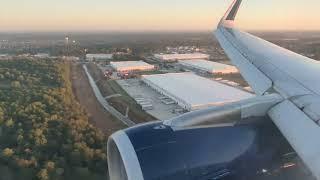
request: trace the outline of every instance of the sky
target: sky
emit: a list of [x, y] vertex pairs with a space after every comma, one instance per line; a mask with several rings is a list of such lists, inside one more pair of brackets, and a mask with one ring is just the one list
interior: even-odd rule
[[[124, 32], [129, 31], [208, 31], [213, 30], [231, 2], [231, 0], [3, 0], [0, 5], [0, 31], [4, 32], [11, 31], [25, 32], [30, 31], [118, 31]], [[243, 0], [242, 5], [237, 18], [238, 27], [248, 30], [291, 30], [295, 31], [308, 30], [320, 30], [320, 0]]]

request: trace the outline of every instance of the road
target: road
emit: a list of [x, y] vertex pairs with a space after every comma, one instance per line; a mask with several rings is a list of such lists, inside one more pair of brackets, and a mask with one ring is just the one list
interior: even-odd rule
[[99, 102], [104, 108], [106, 110], [119, 120], [126, 125], [130, 127], [136, 124], [127, 117], [123, 115], [110, 105], [105, 99], [101, 93], [99, 89], [91, 75], [88, 70], [86, 65], [84, 63], [83, 68], [88, 78], [90, 85], [93, 90], [96, 97]]

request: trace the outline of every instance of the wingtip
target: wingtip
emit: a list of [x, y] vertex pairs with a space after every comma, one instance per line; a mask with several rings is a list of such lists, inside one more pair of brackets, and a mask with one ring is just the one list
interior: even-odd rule
[[233, 22], [235, 19], [239, 9], [242, 2], [242, 0], [234, 0], [223, 17], [220, 22], [219, 25], [226, 24], [225, 22], [229, 22], [228, 24], [232, 23], [233, 25]]
[[230, 7], [226, 15], [228, 15], [225, 17], [225, 21], [226, 20], [234, 21], [240, 7], [242, 0], [235, 0], [231, 6]]

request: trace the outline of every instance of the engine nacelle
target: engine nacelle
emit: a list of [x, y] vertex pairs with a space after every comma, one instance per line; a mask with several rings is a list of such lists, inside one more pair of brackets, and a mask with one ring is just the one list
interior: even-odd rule
[[[269, 164], [279, 152], [275, 146], [282, 144], [283, 139], [271, 121], [255, 117], [242, 120], [243, 108], [252, 109], [250, 105], [253, 101], [256, 107], [256, 101], [249, 100], [247, 103], [237, 103], [225, 106], [190, 113], [179, 117], [169, 121], [148, 123], [117, 132], [110, 137], [108, 143], [108, 164], [110, 180], [157, 180], [161, 179], [170, 180], [193, 180], [222, 179], [232, 177], [236, 177], [236, 179], [247, 179]], [[249, 110], [245, 110], [247, 115]], [[267, 101], [263, 101], [265, 105]]]
[[263, 133], [258, 126], [254, 125], [224, 126], [220, 127], [200, 128], [181, 130], [176, 131], [160, 122], [156, 122], [143, 125], [118, 132], [110, 137], [108, 144], [108, 158], [110, 180], [139, 180], [164, 179], [168, 180], [209, 179], [220, 179], [230, 176], [246, 177], [253, 175], [271, 161], [276, 151], [275, 147], [270, 143], [282, 143], [279, 136], [275, 136], [266, 141], [261, 139]]

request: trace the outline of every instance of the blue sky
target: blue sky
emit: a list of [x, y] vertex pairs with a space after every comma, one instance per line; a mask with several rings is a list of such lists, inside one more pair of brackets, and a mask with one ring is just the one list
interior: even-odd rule
[[[88, 31], [135, 31], [188, 30], [192, 31], [197, 30], [212, 30], [231, 2], [231, 0], [128, 0], [8, 0], [1, 3], [0, 10], [0, 31]], [[242, 6], [239, 12], [238, 20], [238, 24], [241, 28], [263, 30], [320, 30], [320, 0], [308, 0], [307, 2], [302, 0], [243, 0]]]

